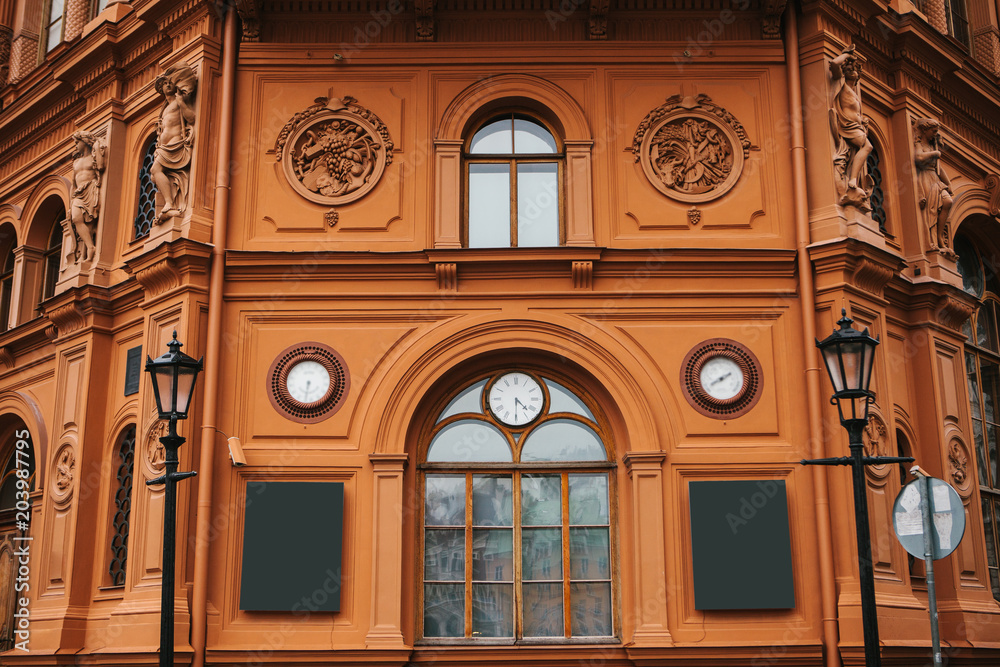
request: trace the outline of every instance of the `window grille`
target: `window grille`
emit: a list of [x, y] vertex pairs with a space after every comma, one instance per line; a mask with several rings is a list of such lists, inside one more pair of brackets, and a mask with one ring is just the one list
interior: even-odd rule
[[885, 205], [885, 197], [883, 187], [883, 176], [881, 170], [881, 158], [877, 147], [873, 142], [873, 147], [867, 158], [866, 163], [867, 171], [873, 182], [873, 190], [870, 197], [871, 212], [871, 216], [878, 224], [880, 232], [887, 235]]
[[134, 425], [127, 428], [122, 435], [118, 451], [119, 464], [117, 470], [117, 491], [115, 497], [115, 513], [113, 519], [111, 547], [112, 558], [108, 568], [113, 586], [123, 586], [125, 582], [130, 518], [130, 507], [133, 482], [133, 474], [136, 430]]
[[139, 174], [138, 200], [137, 211], [133, 227], [133, 240], [139, 240], [149, 235], [151, 229], [157, 218], [156, 203], [156, 188], [151, 175], [151, 171], [154, 161], [156, 142], [154, 137], [149, 144], [144, 154]]

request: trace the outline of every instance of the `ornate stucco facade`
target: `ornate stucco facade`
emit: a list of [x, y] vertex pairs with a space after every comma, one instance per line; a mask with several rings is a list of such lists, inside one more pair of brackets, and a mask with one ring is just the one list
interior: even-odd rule
[[[1000, 252], [1000, 50], [997, 0], [535, 2], [162, 1], [44, 3], [0, 0], [0, 560], [0, 662], [6, 665], [157, 664], [164, 489], [143, 483], [162, 474], [164, 429], [139, 360], [160, 355], [175, 330], [188, 354], [206, 359], [190, 416], [182, 425], [181, 468], [199, 473], [179, 486], [175, 646], [178, 663], [199, 665], [475, 662], [840, 666], [864, 664], [851, 485], [845, 469], [800, 466], [800, 459], [844, 455], [847, 445], [813, 341], [830, 333], [842, 310], [879, 337], [866, 448], [873, 454], [906, 455], [955, 488], [965, 507], [967, 531], [954, 554], [935, 563], [941, 635], [951, 665], [1000, 663], [1000, 580], [991, 512], [1000, 512], [995, 316]], [[581, 470], [605, 484], [605, 551], [588, 599], [601, 622], [580, 637], [574, 548], [565, 537], [564, 614], [557, 636], [541, 640], [528, 630], [526, 528], [514, 537], [511, 630], [492, 639], [476, 630], [478, 536], [463, 543], [458, 629], [438, 632], [432, 538], [430, 486], [435, 480], [509, 475], [519, 486], [541, 471], [570, 481], [562, 527], [572, 535], [572, 483]], [[249, 492], [260, 482], [343, 483], [339, 611], [249, 611], [240, 600]], [[705, 610], [696, 600], [689, 488], [695, 481], [779, 481], [786, 492], [793, 607]], [[926, 574], [892, 536], [892, 509], [906, 472], [886, 465], [866, 473], [883, 664], [929, 664]], [[577, 401], [559, 419], [593, 435], [600, 454], [561, 466], [519, 459], [533, 423], [489, 407], [489, 387], [506, 372], [526, 372], [545, 393], [549, 418], [559, 391]], [[432, 454], [451, 406], [477, 381], [487, 388], [469, 412], [512, 448], [506, 467], [455, 446], [451, 457]], [[726, 357], [744, 381], [704, 380], [705, 360]], [[331, 383], [315, 396], [292, 373], [303, 359]], [[247, 465], [231, 464], [228, 438], [239, 438]], [[492, 143], [502, 122], [513, 128], [511, 144]]]

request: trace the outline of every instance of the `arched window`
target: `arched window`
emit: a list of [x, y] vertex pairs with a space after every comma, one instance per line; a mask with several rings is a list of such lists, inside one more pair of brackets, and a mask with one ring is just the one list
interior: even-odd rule
[[151, 174], [151, 170], [153, 166], [156, 147], [156, 140], [154, 136], [149, 142], [144, 153], [138, 177], [137, 210], [133, 226], [133, 240], [137, 240], [148, 236], [157, 216], [156, 205], [156, 189]]
[[40, 302], [54, 296], [59, 276], [62, 248], [63, 234], [62, 221], [65, 217], [65, 211], [62, 212], [53, 223], [43, 261], [44, 267], [44, 277]]
[[613, 615], [613, 483], [607, 433], [596, 407], [583, 399], [581, 393], [543, 371], [499, 371], [468, 382], [451, 396], [423, 438], [420, 481], [422, 492], [422, 637], [491, 642], [549, 638], [556, 641], [580, 637], [613, 637], [616, 631]]
[[468, 139], [465, 150], [466, 180], [466, 247], [475, 248], [559, 246], [563, 237], [561, 227], [564, 153], [553, 133], [538, 121], [514, 112], [491, 117]]
[[871, 217], [877, 223], [882, 234], [888, 235], [886, 223], [885, 198], [883, 187], [882, 162], [878, 145], [872, 140], [872, 149], [866, 160], [866, 169], [873, 182], [873, 190], [870, 197]]
[[15, 262], [14, 250], [16, 243], [12, 232], [5, 249], [0, 245], [3, 259], [0, 265], [0, 332], [7, 331], [10, 327], [11, 305], [13, 293], [13, 282]]
[[1000, 601], [1000, 564], [997, 559], [1000, 548], [998, 526], [1000, 519], [1000, 461], [998, 453], [1000, 438], [1000, 344], [997, 332], [998, 312], [1000, 308], [1000, 282], [990, 263], [986, 263], [969, 238], [959, 233], [954, 239], [954, 248], [959, 256], [958, 266], [965, 290], [980, 300], [979, 308], [963, 326], [966, 336], [965, 357], [973, 435], [977, 457], [978, 479], [981, 501], [990, 581], [994, 597]]
[[110, 545], [111, 557], [108, 570], [112, 586], [123, 586], [125, 582], [130, 519], [131, 495], [132, 491], [136, 428], [133, 424], [125, 429], [120, 437], [117, 450], [114, 507]]
[[18, 597], [15, 585], [18, 562], [14, 555], [16, 547], [24, 545], [13, 538], [27, 534], [30, 522], [31, 504], [30, 495], [35, 486], [35, 462], [31, 438], [27, 429], [19, 418], [4, 414], [0, 419], [0, 652], [13, 649], [15, 636], [15, 603]]

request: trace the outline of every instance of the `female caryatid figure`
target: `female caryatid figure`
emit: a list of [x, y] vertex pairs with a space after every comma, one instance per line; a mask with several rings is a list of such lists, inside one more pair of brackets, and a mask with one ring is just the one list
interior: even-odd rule
[[830, 63], [831, 88], [830, 115], [831, 128], [836, 146], [834, 162], [837, 171], [839, 200], [841, 206], [853, 206], [865, 212], [870, 211], [869, 198], [872, 188], [871, 180], [865, 171], [866, 160], [873, 148], [868, 136], [867, 120], [862, 113], [860, 82], [861, 65], [854, 53], [856, 47], [852, 45]]
[[73, 168], [74, 189], [72, 193], [70, 219], [74, 231], [70, 233], [70, 253], [82, 263], [92, 260], [96, 252], [94, 240], [99, 217], [101, 177], [104, 167], [104, 146], [91, 132], [80, 131], [71, 135], [74, 141]]
[[940, 122], [929, 118], [921, 118], [914, 121], [914, 160], [917, 173], [917, 181], [919, 204], [928, 234], [929, 247], [946, 256], [955, 256], [951, 246], [948, 219], [953, 202], [950, 180], [940, 165], [941, 149]]

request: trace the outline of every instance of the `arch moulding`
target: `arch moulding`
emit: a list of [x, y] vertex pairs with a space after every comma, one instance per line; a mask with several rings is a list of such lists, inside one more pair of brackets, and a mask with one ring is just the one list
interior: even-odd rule
[[34, 189], [26, 201], [21, 216], [22, 224], [20, 231], [19, 245], [29, 245], [43, 250], [47, 245], [51, 221], [47, 220], [43, 221], [38, 220], [38, 214], [41, 208], [52, 198], [58, 198], [65, 210], [69, 211], [71, 184], [69, 180], [59, 175], [50, 175], [42, 180]]
[[462, 207], [462, 150], [465, 134], [475, 116], [483, 109], [506, 103], [540, 112], [557, 127], [565, 146], [566, 162], [564, 174], [566, 246], [595, 246], [594, 236], [591, 173], [591, 157], [593, 142], [586, 116], [577, 101], [561, 88], [550, 81], [531, 75], [513, 74], [484, 79], [468, 87], [449, 104], [441, 119], [435, 141], [435, 215], [434, 248], [461, 248], [461, 226], [465, 216]]
[[949, 242], [953, 242], [958, 229], [967, 218], [980, 215], [986, 218], [992, 218], [989, 212], [990, 192], [974, 183], [968, 183], [955, 189], [952, 208], [949, 215], [950, 229], [950, 235]]
[[38, 405], [29, 395], [14, 391], [0, 393], [0, 415], [12, 414], [20, 418], [31, 433], [33, 452], [35, 456], [36, 481], [35, 486], [36, 490], [41, 490], [45, 488], [48, 442], [46, 426], [41, 409]]

